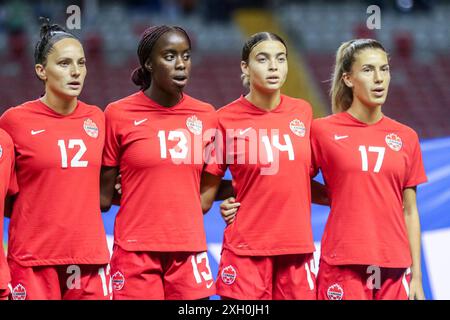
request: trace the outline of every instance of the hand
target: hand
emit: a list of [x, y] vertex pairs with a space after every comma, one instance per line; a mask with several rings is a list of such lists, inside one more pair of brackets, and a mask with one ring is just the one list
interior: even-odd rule
[[116, 178], [115, 189], [120, 196], [122, 192], [121, 185], [121, 174], [119, 174]]
[[410, 285], [409, 300], [425, 300], [425, 297], [423, 289], [422, 284], [421, 278], [414, 278], [414, 276], [411, 280]]
[[240, 203], [236, 202], [235, 198], [231, 197], [223, 201], [220, 206], [222, 219], [223, 218], [228, 226], [230, 224], [235, 220], [236, 213], [240, 205]]

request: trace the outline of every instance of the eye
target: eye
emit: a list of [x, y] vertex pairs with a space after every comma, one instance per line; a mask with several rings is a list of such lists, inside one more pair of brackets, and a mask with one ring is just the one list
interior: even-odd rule
[[257, 58], [257, 61], [261, 63], [267, 62], [265, 61], [268, 60], [264, 57], [261, 57]]
[[362, 72], [363, 71], [365, 73], [367, 73], [371, 71], [371, 69], [369, 68], [363, 68]]
[[86, 63], [86, 61], [84, 60], [80, 60], [79, 63], [80, 66], [84, 66]]
[[282, 63], [286, 61], [286, 57], [280, 57], [279, 56], [278, 61]]
[[191, 54], [187, 53], [183, 55], [183, 58], [186, 62], [187, 61], [190, 59], [190, 55]]
[[164, 56], [164, 59], [168, 61], [170, 61], [174, 60], [175, 56], [172, 54], [168, 54]]
[[65, 67], [69, 65], [69, 62], [67, 61], [62, 61], [57, 64], [63, 67]]
[[382, 71], [385, 72], [389, 72], [390, 71], [390, 67], [388, 66], [386, 66], [382, 68]]

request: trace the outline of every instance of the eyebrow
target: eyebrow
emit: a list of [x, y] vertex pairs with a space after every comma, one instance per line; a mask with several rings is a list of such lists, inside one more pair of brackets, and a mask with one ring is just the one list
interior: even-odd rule
[[[163, 55], [164, 54], [169, 53], [177, 53], [178, 51], [174, 49], [166, 49], [162, 50]], [[185, 53], [188, 52], [192, 51], [191, 50], [190, 47], [189, 49], [187, 49], [181, 52]]]
[[[256, 54], [256, 56], [260, 55], [264, 55], [264, 56], [268, 57], [271, 55], [268, 53], [264, 52], [260, 52]], [[283, 55], [287, 55], [286, 54], [285, 52], [280, 52], [276, 54], [276, 57]]]
[[[371, 64], [365, 64], [361, 66], [364, 67], [369, 67], [374, 68], [375, 66]], [[388, 65], [390, 64], [385, 64], [380, 67], [383, 67], [390, 66]]]

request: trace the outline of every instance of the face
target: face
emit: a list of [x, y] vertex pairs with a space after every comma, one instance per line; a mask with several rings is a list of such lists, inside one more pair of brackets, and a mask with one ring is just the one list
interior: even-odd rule
[[165, 32], [158, 40], [153, 48], [151, 57], [146, 64], [146, 68], [152, 73], [152, 86], [156, 86], [166, 92], [176, 94], [183, 90], [187, 83], [191, 68], [190, 48], [189, 43], [184, 34], [176, 31]]
[[250, 83], [250, 87], [263, 92], [273, 92], [281, 89], [286, 79], [288, 70], [287, 55], [285, 46], [280, 41], [266, 40], [257, 44], [252, 50], [249, 56], [248, 63], [244, 62], [241, 62], [241, 70], [249, 79]]
[[348, 74], [344, 73], [343, 78], [345, 84], [353, 90], [353, 97], [354, 101], [358, 101], [364, 105], [370, 107], [375, 107], [383, 105], [387, 96], [390, 80], [390, 73], [387, 54], [382, 49], [373, 49], [365, 49], [356, 54], [354, 63], [353, 63], [351, 72]]
[[45, 82], [46, 92], [51, 92], [54, 94], [63, 98], [69, 98], [78, 97], [82, 90], [87, 72], [86, 65], [86, 61], [83, 48], [81, 44], [78, 40], [71, 38], [65, 38], [55, 43], [47, 57], [47, 62], [45, 66], [38, 64], [35, 67], [38, 77]]

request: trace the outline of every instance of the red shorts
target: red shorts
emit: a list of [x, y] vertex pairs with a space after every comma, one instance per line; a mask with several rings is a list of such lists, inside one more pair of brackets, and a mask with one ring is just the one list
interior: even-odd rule
[[4, 289], [0, 289], [0, 300], [8, 300], [10, 295], [11, 290], [11, 286], [12, 285], [8, 284], [8, 288]]
[[224, 298], [247, 300], [316, 300], [315, 274], [311, 272], [314, 263], [313, 254], [297, 254], [270, 256], [258, 257], [260, 256], [240, 256], [236, 255], [229, 250], [223, 249], [221, 257], [218, 278], [216, 283], [217, 293]]
[[109, 269], [109, 265], [63, 265], [41, 266], [25, 267], [15, 262], [10, 260], [9, 265], [11, 272], [12, 281], [11, 300], [108, 300], [112, 299]]
[[409, 284], [411, 276], [409, 270], [404, 268], [387, 268], [363, 265], [330, 265], [320, 260], [319, 270], [317, 280], [318, 300], [407, 300], [409, 295]]
[[210, 269], [208, 257], [206, 252], [197, 253], [189, 252], [153, 252], [141, 251], [135, 252], [127, 251], [116, 245], [114, 247], [111, 263], [113, 290], [113, 298], [116, 300], [128, 299], [155, 300], [193, 300], [206, 298], [215, 294], [215, 287], [213, 277]]

